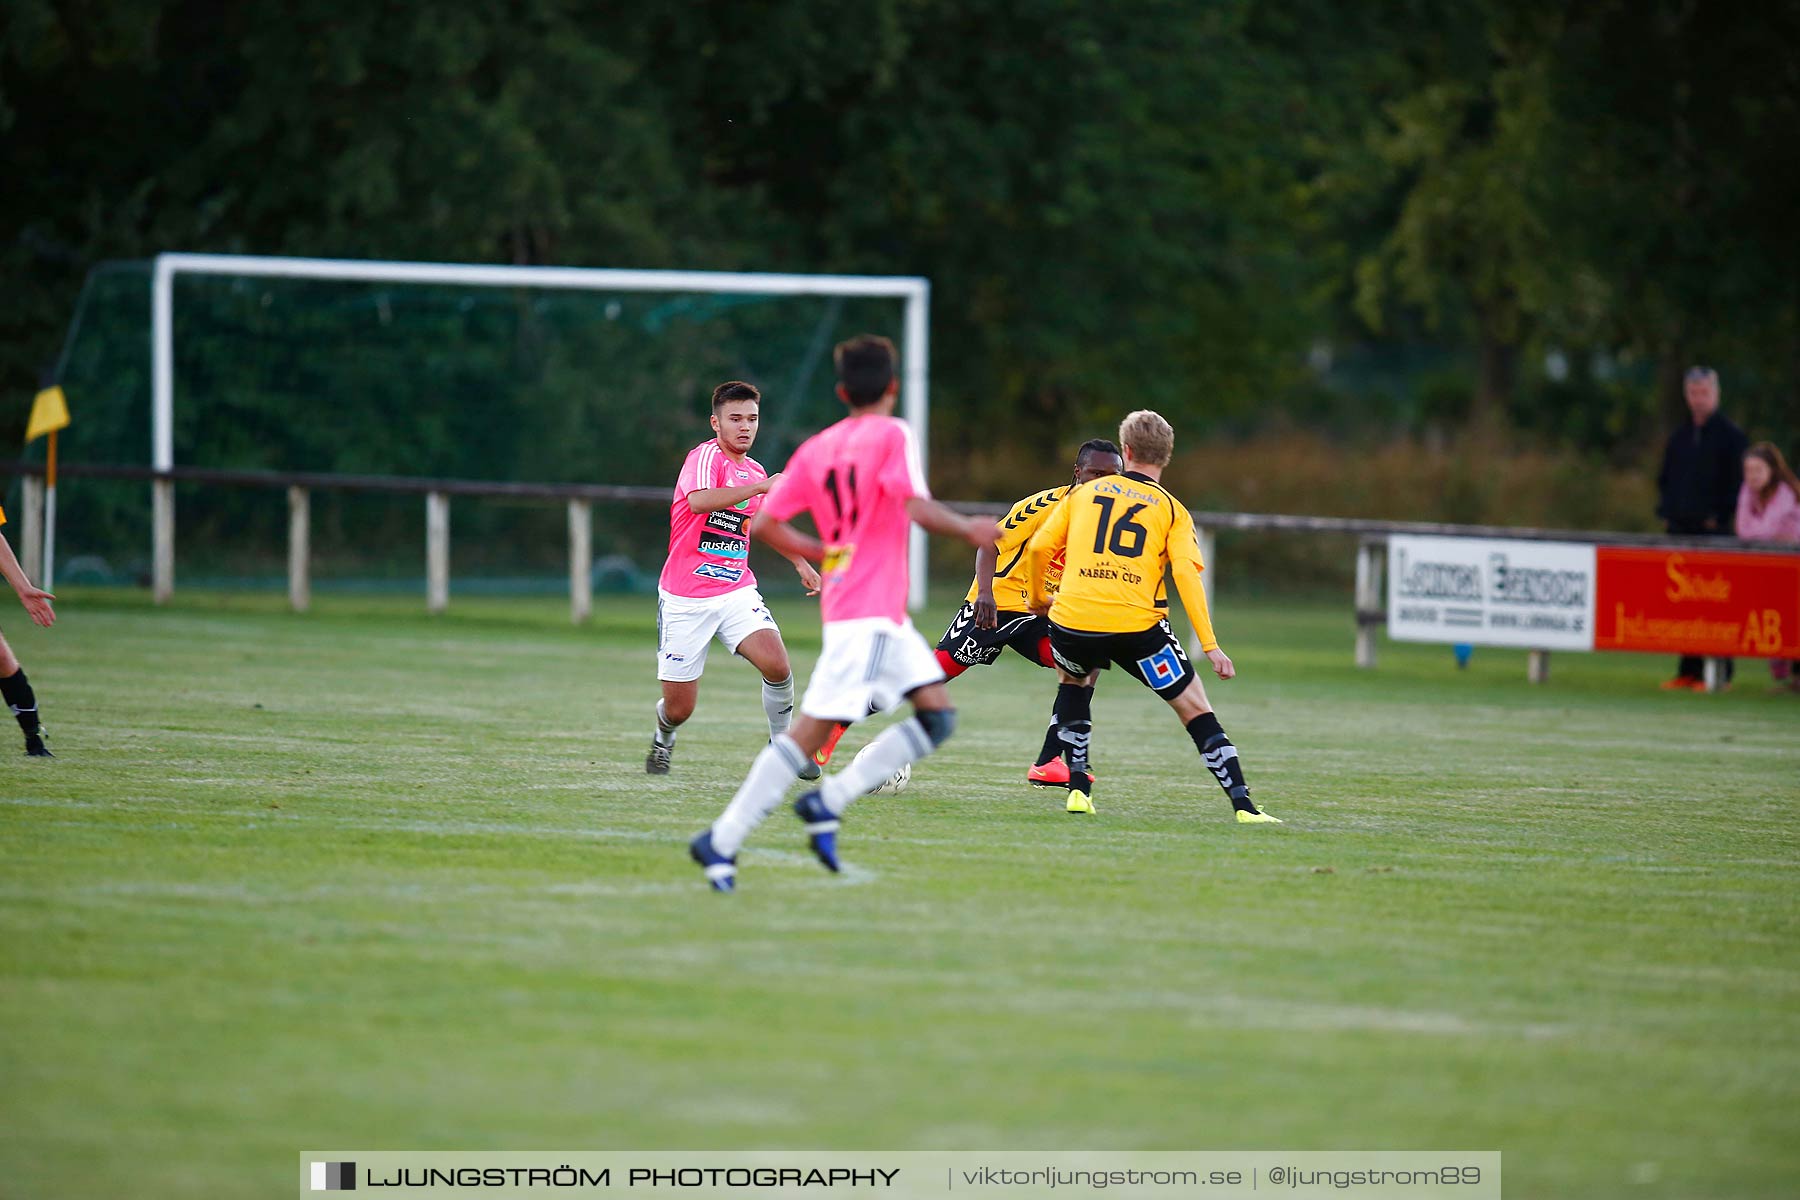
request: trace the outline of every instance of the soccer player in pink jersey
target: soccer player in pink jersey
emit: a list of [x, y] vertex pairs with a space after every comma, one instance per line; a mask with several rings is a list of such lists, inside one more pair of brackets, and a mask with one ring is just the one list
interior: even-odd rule
[[[908, 619], [905, 606], [910, 584], [908, 541], [911, 524], [979, 546], [997, 544], [1001, 531], [992, 519], [964, 517], [931, 499], [909, 426], [891, 416], [898, 397], [895, 348], [886, 338], [863, 334], [834, 348], [838, 393], [851, 415], [802, 443], [765, 499], [755, 532], [781, 553], [823, 562], [823, 649], [792, 727], [758, 755], [742, 785], [716, 822], [690, 842], [690, 856], [701, 865], [714, 891], [734, 891], [737, 852], [753, 829], [778, 805], [837, 723], [857, 722], [906, 698], [915, 716], [885, 731], [849, 766], [800, 798], [794, 809], [806, 826], [812, 850], [826, 868], [839, 870], [835, 841], [839, 818], [850, 803], [948, 740], [956, 718], [936, 656]], [[820, 537], [805, 536], [787, 523], [801, 512], [809, 512]]]
[[[778, 628], [760, 594], [748, 563], [749, 529], [764, 495], [777, 480], [747, 454], [756, 437], [760, 412], [760, 392], [750, 383], [730, 380], [713, 390], [711, 424], [716, 436], [688, 453], [672, 499], [669, 551], [659, 582], [658, 623], [658, 676], [663, 694], [656, 707], [656, 728], [645, 766], [649, 774], [668, 774], [678, 728], [692, 716], [709, 647], [714, 637], [763, 673], [762, 697], [772, 739], [787, 729], [795, 703], [789, 659]], [[789, 554], [809, 595], [816, 595], [821, 583], [817, 570], [801, 556]]]

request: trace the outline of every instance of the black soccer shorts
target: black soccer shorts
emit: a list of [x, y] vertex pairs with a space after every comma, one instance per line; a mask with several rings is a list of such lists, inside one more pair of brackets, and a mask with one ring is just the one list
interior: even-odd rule
[[1182, 693], [1198, 675], [1166, 619], [1148, 629], [1130, 633], [1096, 633], [1076, 631], [1052, 624], [1050, 628], [1051, 647], [1058, 666], [1070, 675], [1084, 676], [1115, 663], [1166, 700], [1171, 700]]
[[964, 667], [991, 665], [1009, 647], [1034, 663], [1048, 667], [1043, 648], [1050, 631], [1048, 619], [1029, 612], [999, 612], [997, 629], [980, 629], [975, 624], [973, 602], [964, 604], [954, 616], [936, 647]]

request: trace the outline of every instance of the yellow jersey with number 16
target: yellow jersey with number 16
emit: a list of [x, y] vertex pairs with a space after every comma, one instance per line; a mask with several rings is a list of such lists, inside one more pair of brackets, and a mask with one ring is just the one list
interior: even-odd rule
[[[1166, 577], [1170, 571], [1204, 651], [1218, 648], [1200, 579], [1204, 567], [1193, 522], [1186, 508], [1157, 482], [1135, 471], [1096, 479], [1071, 491], [1049, 514], [1026, 549], [1027, 588], [1034, 609], [1049, 605], [1050, 620], [1066, 630], [1094, 633], [1136, 633], [1150, 628], [1167, 617]], [[1063, 559], [1062, 580], [1051, 605], [1046, 576], [1052, 559]]]

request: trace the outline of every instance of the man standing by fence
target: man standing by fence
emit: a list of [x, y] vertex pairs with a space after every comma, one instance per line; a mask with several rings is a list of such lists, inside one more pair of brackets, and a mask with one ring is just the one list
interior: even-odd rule
[[[1659, 502], [1657, 511], [1669, 534], [1692, 536], [1732, 536], [1747, 439], [1743, 431], [1720, 412], [1719, 374], [1712, 368], [1696, 365], [1688, 370], [1684, 380], [1685, 398], [1691, 417], [1669, 436], [1658, 478]], [[1676, 677], [1662, 684], [1665, 690], [1704, 690], [1703, 663], [1698, 656], [1681, 657]], [[1726, 660], [1726, 680], [1731, 676], [1731, 663]]]

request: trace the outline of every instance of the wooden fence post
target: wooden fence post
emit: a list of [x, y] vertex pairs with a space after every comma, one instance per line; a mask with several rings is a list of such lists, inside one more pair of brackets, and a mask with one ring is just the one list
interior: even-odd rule
[[1372, 669], [1377, 665], [1377, 628], [1384, 618], [1382, 590], [1382, 559], [1385, 553], [1385, 545], [1379, 541], [1365, 540], [1359, 544], [1356, 561], [1354, 602], [1356, 624], [1355, 661], [1357, 668]]
[[447, 609], [449, 589], [449, 502], [446, 493], [432, 491], [427, 494], [427, 605], [429, 614], [439, 614]]
[[22, 480], [21, 544], [19, 550], [21, 566], [34, 585], [43, 586], [43, 547], [44, 482], [39, 476], [25, 475]]
[[175, 505], [174, 480], [167, 478], [159, 478], [152, 481], [153, 519], [153, 604], [162, 605], [171, 599], [174, 588], [175, 558]]
[[1202, 575], [1203, 587], [1210, 610], [1216, 599], [1214, 580], [1216, 573], [1216, 533], [1212, 528], [1200, 527], [1197, 531], [1203, 564], [1206, 568]]
[[310, 608], [310, 505], [308, 489], [291, 485], [287, 490], [289, 517], [288, 577], [290, 608], [297, 613], [304, 613]]
[[567, 501], [569, 552], [569, 575], [571, 618], [573, 624], [584, 624], [591, 615], [593, 594], [592, 585], [592, 506], [590, 501], [572, 498]]

